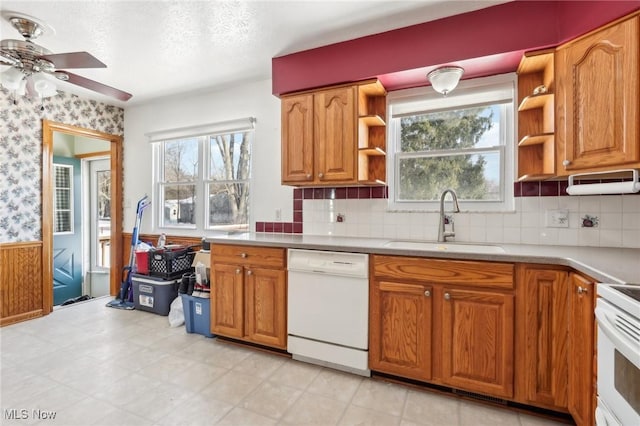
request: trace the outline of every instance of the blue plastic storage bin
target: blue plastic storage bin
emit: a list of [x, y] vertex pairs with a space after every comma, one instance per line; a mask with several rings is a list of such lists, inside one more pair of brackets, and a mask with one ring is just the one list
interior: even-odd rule
[[187, 333], [195, 333], [203, 335], [207, 337], [214, 337], [210, 330], [210, 299], [195, 297], [185, 294], [181, 294], [183, 305], [186, 329]]

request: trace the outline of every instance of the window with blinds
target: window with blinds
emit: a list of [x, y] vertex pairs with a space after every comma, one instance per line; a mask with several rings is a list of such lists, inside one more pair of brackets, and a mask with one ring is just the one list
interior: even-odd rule
[[54, 233], [73, 233], [73, 166], [69, 165], [54, 164]]

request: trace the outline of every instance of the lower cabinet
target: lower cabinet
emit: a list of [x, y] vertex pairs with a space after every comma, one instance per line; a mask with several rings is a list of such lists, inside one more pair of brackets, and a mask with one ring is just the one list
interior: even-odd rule
[[433, 259], [374, 255], [370, 305], [370, 369], [377, 371], [430, 382], [503, 398], [511, 398], [513, 394], [513, 320], [514, 316], [513, 265], [504, 263], [461, 261], [445, 261]]
[[211, 245], [212, 260], [211, 265], [211, 330], [214, 334], [243, 340], [280, 349], [286, 349], [286, 289], [285, 250], [278, 248], [265, 248], [249, 246]]
[[595, 285], [592, 280], [571, 272], [569, 288], [569, 328], [568, 349], [569, 365], [568, 396], [568, 405], [569, 411], [578, 426], [594, 424], [596, 385], [594, 331], [595, 324], [594, 309]]
[[381, 281], [376, 281], [370, 287], [370, 330], [369, 365], [370, 369], [400, 376], [428, 381], [432, 378], [431, 374], [432, 368], [431, 356], [433, 312], [432, 301], [433, 286], [416, 283]]
[[517, 293], [516, 340], [516, 400], [525, 404], [535, 405], [558, 411], [567, 411], [568, 385], [568, 346], [567, 342], [569, 322], [568, 296], [569, 272], [566, 268], [531, 264], [519, 264], [516, 268]]
[[513, 394], [513, 377], [514, 295], [483, 289], [456, 287], [446, 285], [437, 289], [437, 298], [441, 298], [440, 328], [442, 333], [441, 346], [441, 379], [444, 384], [457, 388], [498, 397], [511, 398]]

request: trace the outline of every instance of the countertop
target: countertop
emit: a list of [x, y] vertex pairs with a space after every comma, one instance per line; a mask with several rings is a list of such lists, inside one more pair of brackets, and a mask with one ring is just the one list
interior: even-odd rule
[[412, 241], [377, 238], [345, 237], [295, 234], [240, 233], [239, 234], [219, 235], [206, 237], [207, 241], [213, 244], [228, 244], [351, 252], [451, 259], [535, 263], [568, 266], [591, 277], [599, 282], [619, 284], [626, 283], [640, 284], [640, 249], [630, 248], [613, 248], [535, 245], [479, 243], [479, 245], [503, 247], [505, 253], [482, 253], [472, 251], [474, 243], [462, 243], [450, 242], [446, 244], [469, 245], [469, 251], [462, 252], [439, 250], [429, 250], [386, 247], [390, 241]]

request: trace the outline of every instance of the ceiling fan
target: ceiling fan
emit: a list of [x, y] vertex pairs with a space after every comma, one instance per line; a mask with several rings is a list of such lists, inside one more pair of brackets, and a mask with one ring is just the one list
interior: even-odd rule
[[131, 98], [131, 94], [67, 71], [62, 68], [106, 68], [106, 65], [87, 52], [77, 52], [54, 54], [47, 49], [31, 41], [48, 31], [53, 33], [53, 28], [33, 17], [16, 12], [2, 11], [2, 17], [7, 21], [22, 35], [25, 40], [4, 39], [0, 41], [0, 64], [7, 65], [12, 68], [2, 73], [2, 85], [15, 91], [28, 91], [31, 95], [34, 91], [41, 97], [46, 97], [55, 94], [55, 86], [43, 74], [48, 74], [56, 78], [120, 100], [125, 101]]

